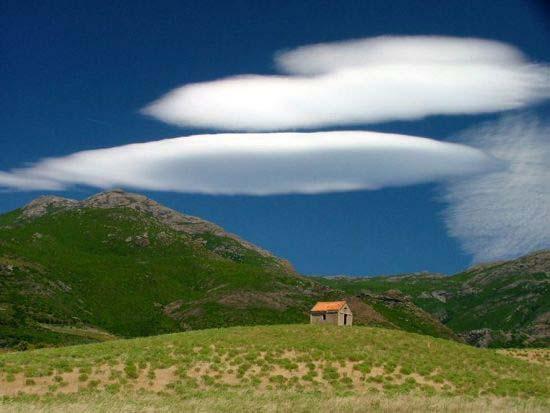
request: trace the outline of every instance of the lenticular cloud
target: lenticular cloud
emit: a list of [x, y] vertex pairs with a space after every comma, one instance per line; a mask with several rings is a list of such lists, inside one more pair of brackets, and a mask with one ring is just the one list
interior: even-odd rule
[[382, 37], [306, 46], [275, 54], [276, 65], [289, 75], [279, 76], [262, 76], [254, 75], [236, 76], [214, 81], [191, 84], [173, 90], [144, 108], [142, 112], [166, 122], [180, 125], [231, 130], [275, 130], [324, 127], [337, 125], [370, 123], [394, 120], [410, 120], [438, 114], [454, 115], [497, 112], [526, 107], [550, 96], [550, 70], [547, 66], [530, 63], [516, 48], [503, 43], [480, 39], [427, 36], [411, 36], [399, 37], [386, 36]]
[[490, 40], [473, 38], [459, 38], [439, 36], [381, 36], [377, 37], [330, 43], [324, 43], [300, 47], [287, 51], [277, 53], [275, 59], [279, 68], [287, 73], [305, 75], [313, 75], [332, 72], [346, 68], [361, 67], [380, 64], [401, 64], [405, 63], [420, 64], [424, 63], [439, 64], [522, 64], [526, 60], [520, 51], [513, 47], [504, 43]]
[[463, 145], [410, 136], [369, 132], [350, 131], [340, 132], [200, 135], [80, 152], [65, 157], [45, 159], [30, 167], [0, 173], [0, 186], [22, 189], [61, 189], [73, 185], [85, 185], [103, 188], [120, 186], [152, 190], [215, 194], [243, 194], [262, 195], [296, 193], [315, 193], [378, 188], [444, 180], [453, 177], [470, 175], [498, 168], [498, 164], [482, 151]]

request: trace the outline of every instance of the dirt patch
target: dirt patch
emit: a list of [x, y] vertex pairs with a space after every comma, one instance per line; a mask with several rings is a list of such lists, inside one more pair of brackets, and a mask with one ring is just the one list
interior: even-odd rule
[[80, 390], [82, 384], [79, 380], [79, 373], [75, 372], [69, 372], [52, 376], [32, 378], [28, 378], [21, 374], [16, 375], [13, 380], [6, 380], [4, 377], [0, 382], [0, 396], [14, 396], [21, 393], [33, 395], [43, 395], [50, 392], [55, 393], [74, 393]]
[[372, 307], [359, 298], [351, 296], [353, 297], [346, 297], [345, 299], [351, 309], [353, 313], [354, 323], [359, 324], [373, 324], [373, 323], [385, 325], [393, 325]]
[[171, 366], [173, 367], [158, 369], [145, 369], [140, 372], [139, 376], [134, 385], [135, 389], [140, 390], [152, 391], [157, 393], [166, 389], [169, 384], [174, 382], [177, 377], [176, 372], [177, 370], [175, 366]]
[[104, 364], [94, 367], [91, 371], [83, 372], [77, 369], [70, 372], [55, 372], [51, 375], [40, 377], [27, 377], [22, 373], [0, 376], [0, 396], [14, 396], [20, 394], [38, 395], [75, 393], [87, 388], [115, 391], [125, 391], [174, 392], [174, 385], [189, 382], [199, 390], [208, 390], [226, 386], [234, 388], [251, 386], [258, 391], [277, 389], [295, 389], [342, 388], [361, 391], [383, 391], [386, 386], [410, 385], [439, 390], [454, 390], [453, 383], [436, 380], [437, 372], [424, 376], [414, 372], [405, 375], [398, 365], [392, 372], [381, 366], [373, 366], [366, 370], [362, 370], [361, 361], [342, 360], [336, 361], [309, 358], [307, 353], [289, 350], [280, 352], [262, 352], [257, 354], [255, 358], [245, 358], [241, 353], [231, 357], [225, 354], [215, 353], [210, 360], [176, 363], [169, 367], [153, 368], [148, 364], [139, 366], [135, 364], [129, 366], [120, 360], [113, 365]]
[[253, 307], [266, 307], [280, 310], [284, 310], [295, 304], [296, 300], [291, 297], [287, 294], [283, 292], [260, 292], [238, 291], [223, 296], [217, 300], [218, 303], [240, 309], [243, 309]]
[[99, 341], [107, 341], [117, 339], [118, 337], [104, 330], [93, 327], [85, 326], [80, 327], [72, 326], [50, 324], [42, 323], [38, 323], [39, 326], [45, 329], [59, 333], [89, 338]]

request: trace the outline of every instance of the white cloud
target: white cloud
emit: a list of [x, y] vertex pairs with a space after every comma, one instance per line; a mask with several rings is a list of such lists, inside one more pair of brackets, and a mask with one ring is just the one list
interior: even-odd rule
[[375, 38], [308, 46], [277, 54], [276, 61], [279, 67], [292, 74], [288, 76], [237, 76], [215, 81], [191, 84], [175, 89], [146, 107], [142, 112], [166, 122], [179, 125], [232, 130], [274, 130], [325, 127], [333, 125], [372, 123], [393, 120], [417, 119], [436, 114], [471, 114], [503, 111], [525, 107], [550, 96], [550, 69], [545, 65], [530, 64], [516, 48], [502, 43], [479, 39], [418, 36], [395, 37], [387, 36]]
[[0, 187], [16, 188], [22, 190], [34, 190], [38, 189], [49, 190], [58, 190], [63, 189], [63, 185], [57, 182], [37, 177], [33, 177], [27, 176], [25, 172], [20, 174], [16, 171], [9, 173], [0, 171]]
[[463, 38], [440, 36], [382, 36], [370, 38], [309, 45], [291, 50], [277, 53], [275, 59], [278, 66], [287, 73], [303, 75], [313, 75], [332, 72], [345, 68], [362, 67], [370, 65], [391, 64], [402, 64], [406, 63], [415, 64], [429, 63], [436, 64], [524, 64], [525, 58], [521, 52], [512, 46], [504, 43], [490, 40], [474, 38]]
[[498, 159], [502, 160], [507, 167], [493, 172], [454, 181], [445, 188], [445, 200], [450, 203], [445, 214], [446, 223], [450, 234], [458, 239], [465, 250], [473, 256], [475, 262], [480, 262], [514, 258], [533, 251], [550, 247], [550, 125], [533, 118], [521, 116], [505, 118], [499, 122], [488, 124], [480, 128], [472, 129], [463, 137], [462, 141], [476, 146]]
[[78, 184], [104, 188], [119, 186], [143, 189], [212, 194], [246, 194], [261, 195], [295, 193], [314, 193], [378, 188], [444, 180], [452, 177], [468, 175], [494, 169], [496, 165], [494, 160], [482, 151], [463, 145], [410, 136], [370, 132], [350, 131], [342, 132], [248, 134], [218, 134], [193, 136], [79, 152], [65, 157], [45, 159], [30, 167], [0, 173], [0, 186], [22, 189], [35, 188], [52, 189], [51, 185], [62, 187]]

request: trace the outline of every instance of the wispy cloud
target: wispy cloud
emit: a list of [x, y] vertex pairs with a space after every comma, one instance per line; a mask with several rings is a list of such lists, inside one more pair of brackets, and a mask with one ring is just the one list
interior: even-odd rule
[[24, 172], [20, 173], [16, 171], [10, 172], [4, 172], [0, 171], [0, 187], [9, 188], [15, 188], [19, 190], [59, 190], [63, 189], [64, 185], [54, 180], [45, 179], [37, 176], [33, 176]]
[[444, 198], [449, 204], [445, 214], [445, 218], [449, 233], [460, 241], [464, 249], [473, 256], [475, 262], [491, 261], [516, 257], [532, 251], [550, 247], [550, 125], [535, 118], [526, 116], [515, 116], [468, 131], [460, 141], [475, 146], [501, 160], [506, 167], [489, 173], [454, 181], [444, 189]]
[[529, 63], [519, 50], [507, 44], [482, 39], [420, 36], [391, 37], [382, 37], [307, 46], [276, 54], [275, 58], [278, 66], [291, 75], [281, 76], [263, 76], [251, 75], [231, 77], [220, 80], [186, 85], [171, 91], [141, 111], [166, 122], [180, 125], [231, 130], [274, 130], [324, 127], [335, 125], [369, 123], [401, 119], [417, 119], [436, 114], [471, 114], [496, 112], [522, 108], [550, 96], [550, 70], [548, 66]]
[[64, 157], [45, 159], [30, 167], [0, 173], [0, 186], [22, 189], [58, 189], [78, 184], [104, 188], [119, 186], [143, 189], [212, 194], [246, 194], [261, 195], [295, 193], [314, 193], [378, 188], [444, 180], [453, 177], [473, 174], [491, 170], [499, 165], [482, 151], [463, 145], [410, 136], [369, 132], [350, 131], [342, 132], [200, 135], [80, 152]]

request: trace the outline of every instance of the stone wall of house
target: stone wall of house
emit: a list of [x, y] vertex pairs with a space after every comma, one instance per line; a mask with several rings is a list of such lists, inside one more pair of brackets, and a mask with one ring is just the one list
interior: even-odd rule
[[326, 313], [326, 319], [323, 319], [323, 314], [310, 314], [310, 323], [313, 324], [331, 324], [338, 325], [339, 317], [340, 316], [336, 313]]
[[[338, 314], [338, 325], [343, 326], [351, 326], [353, 323], [353, 316], [350, 310], [348, 309], [342, 309]], [[345, 316], [345, 315], [347, 315], [347, 320]]]

